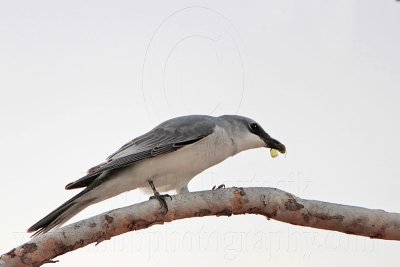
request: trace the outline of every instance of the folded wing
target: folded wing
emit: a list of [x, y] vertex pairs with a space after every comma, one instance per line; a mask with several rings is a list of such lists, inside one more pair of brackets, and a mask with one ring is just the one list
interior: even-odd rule
[[89, 169], [87, 175], [69, 184], [64, 188], [71, 189], [85, 187], [92, 183], [96, 178], [106, 171], [126, 167], [142, 160], [170, 153], [183, 147], [194, 143], [213, 133], [216, 125], [208, 116], [195, 116], [179, 117], [165, 122], [159, 125], [147, 133], [130, 141], [124, 145], [118, 150], [107, 158], [107, 161]]

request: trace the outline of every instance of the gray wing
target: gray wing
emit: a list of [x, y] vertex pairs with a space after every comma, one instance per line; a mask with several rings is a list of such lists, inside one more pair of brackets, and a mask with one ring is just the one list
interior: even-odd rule
[[89, 186], [96, 178], [106, 171], [112, 170], [128, 166], [142, 160], [166, 154], [177, 150], [183, 147], [194, 143], [213, 133], [216, 125], [212, 116], [193, 115], [191, 116], [179, 117], [167, 121], [159, 125], [147, 133], [127, 143], [114, 153], [107, 158], [107, 161], [89, 169], [87, 175], [67, 185], [65, 189], [72, 189]]

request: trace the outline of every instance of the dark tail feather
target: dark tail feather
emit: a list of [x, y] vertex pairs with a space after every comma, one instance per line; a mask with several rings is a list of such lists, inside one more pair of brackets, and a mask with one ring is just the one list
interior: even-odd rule
[[33, 237], [37, 236], [43, 233], [45, 233], [54, 228], [61, 225], [78, 213], [90, 205], [94, 203], [94, 199], [84, 199], [80, 200], [78, 199], [93, 188], [87, 188], [82, 191], [64, 203], [56, 209], [36, 223], [27, 230], [29, 232], [36, 232], [31, 236]]

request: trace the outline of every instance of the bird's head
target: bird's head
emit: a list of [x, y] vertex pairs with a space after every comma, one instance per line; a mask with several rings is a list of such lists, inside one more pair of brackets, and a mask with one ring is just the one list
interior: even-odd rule
[[248, 149], [264, 147], [276, 150], [283, 154], [286, 153], [286, 147], [282, 143], [275, 139], [270, 136], [257, 122], [252, 119], [246, 117], [235, 115], [225, 115], [220, 117], [232, 125], [234, 130], [232, 133], [235, 142], [238, 148], [238, 152], [243, 151]]

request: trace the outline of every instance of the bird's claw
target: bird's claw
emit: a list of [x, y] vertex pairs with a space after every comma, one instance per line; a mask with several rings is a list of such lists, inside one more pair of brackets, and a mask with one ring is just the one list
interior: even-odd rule
[[148, 180], [148, 182], [151, 187], [153, 191], [154, 195], [149, 198], [150, 200], [153, 199], [157, 199], [160, 203], [161, 208], [165, 208], [166, 212], [168, 212], [168, 206], [166, 201], [165, 198], [170, 198], [170, 200], [172, 200], [172, 196], [168, 194], [160, 194], [156, 189], [154, 184], [152, 180]]
[[160, 194], [158, 191], [157, 194], [154, 195], [149, 198], [150, 200], [152, 199], [156, 199], [160, 202], [160, 206], [161, 208], [165, 208], [168, 213], [168, 206], [166, 201], [165, 198], [170, 198], [171, 201], [172, 199], [172, 197], [168, 194]]
[[225, 185], [223, 184], [219, 185], [218, 188], [215, 184], [212, 188], [212, 190], [217, 190], [218, 189], [225, 188]]

